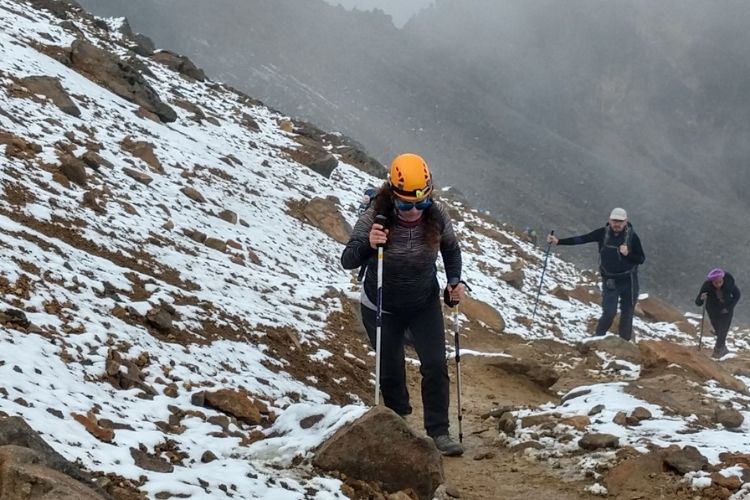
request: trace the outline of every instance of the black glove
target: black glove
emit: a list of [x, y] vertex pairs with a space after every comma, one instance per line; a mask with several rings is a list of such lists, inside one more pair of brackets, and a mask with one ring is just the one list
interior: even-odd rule
[[[448, 307], [452, 308], [459, 304], [459, 301], [455, 301], [451, 300], [449, 288], [448, 290], [447, 286], [444, 290], [444, 302]], [[467, 291], [471, 290], [467, 283], [462, 280], [456, 283], [452, 284], [449, 283], [448, 286], [452, 289], [460, 283], [464, 284]]]

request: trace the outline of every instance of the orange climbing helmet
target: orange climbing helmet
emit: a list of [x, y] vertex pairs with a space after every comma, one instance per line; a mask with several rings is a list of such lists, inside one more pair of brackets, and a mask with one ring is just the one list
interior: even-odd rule
[[432, 177], [427, 164], [421, 156], [410, 153], [406, 153], [397, 156], [392, 162], [390, 167], [389, 180], [392, 191], [400, 198], [407, 201], [420, 201], [429, 197], [433, 189], [432, 181]]

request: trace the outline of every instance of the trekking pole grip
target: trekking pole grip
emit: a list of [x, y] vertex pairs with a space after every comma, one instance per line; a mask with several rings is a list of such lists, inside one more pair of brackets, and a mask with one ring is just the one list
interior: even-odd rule
[[[380, 213], [375, 216], [374, 224], [375, 223], [379, 224], [384, 228], [382, 229], [386, 229], [387, 223], [387, 217], [381, 213]], [[382, 248], [385, 244], [377, 244], [378, 248]]]

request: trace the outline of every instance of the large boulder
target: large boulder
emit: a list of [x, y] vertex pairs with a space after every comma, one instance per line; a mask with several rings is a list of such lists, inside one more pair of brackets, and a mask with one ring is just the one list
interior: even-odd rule
[[379, 482], [387, 492], [395, 492], [412, 488], [422, 500], [431, 500], [436, 489], [444, 480], [441, 456], [430, 439], [415, 434], [397, 414], [387, 408], [380, 406], [371, 409], [356, 421], [340, 429], [318, 449], [313, 460], [314, 465], [327, 471], [338, 471], [354, 479]]
[[645, 454], [629, 458], [607, 472], [604, 479], [604, 484], [610, 494], [621, 498], [642, 498], [642, 492], [647, 490], [643, 482], [651, 481], [653, 477], [665, 473], [667, 468], [664, 462], [664, 450], [656, 450]]
[[461, 312], [471, 320], [476, 321], [501, 334], [505, 329], [505, 322], [503, 317], [498, 311], [488, 304], [479, 300], [466, 296], [462, 301], [459, 307]]
[[720, 365], [695, 348], [689, 347], [668, 342], [652, 341], [641, 341], [639, 345], [642, 359], [642, 367], [641, 378], [660, 375], [673, 365], [678, 365], [692, 378], [700, 382], [712, 379], [717, 381], [723, 387], [743, 393], [747, 391], [745, 384], [731, 374]]
[[[90, 476], [68, 461], [50, 446], [20, 417], [13, 416], [0, 419], [0, 447], [21, 447], [35, 454], [34, 463], [56, 471], [75, 480], [93, 487]], [[0, 473], [0, 484], [4, 489], [6, 484], [4, 473]], [[3, 488], [0, 492], [0, 498], [6, 499]], [[27, 457], [32, 455], [26, 453], [21, 456]], [[0, 458], [0, 463], [4, 463], [4, 459]], [[53, 496], [43, 498], [61, 498]]]
[[329, 236], [340, 243], [345, 244], [348, 242], [352, 229], [350, 225], [339, 212], [333, 199], [315, 197], [308, 202], [303, 210], [303, 214], [307, 221], [314, 226], [320, 229]]
[[198, 81], [204, 81], [206, 76], [203, 70], [198, 68], [188, 57], [180, 55], [170, 51], [164, 50], [159, 50], [151, 56], [152, 59], [160, 63], [181, 74]]
[[578, 351], [582, 354], [588, 355], [590, 353], [597, 351], [604, 352], [612, 356], [617, 359], [621, 359], [636, 363], [640, 363], [641, 359], [641, 354], [637, 345], [631, 342], [626, 341], [617, 335], [606, 335], [599, 337], [593, 337], [584, 341], [577, 345]]
[[4, 500], [24, 500], [28, 499], [51, 500], [103, 500], [108, 497], [64, 474], [46, 465], [44, 456], [40, 453], [28, 448], [12, 445], [0, 446], [0, 497]]
[[644, 318], [649, 321], [656, 322], [661, 322], [676, 323], [685, 320], [685, 314], [673, 306], [658, 298], [653, 296], [648, 296], [647, 298], [639, 300], [636, 306], [635, 313], [639, 316]]
[[164, 122], [173, 122], [178, 118], [175, 111], [161, 100], [156, 92], [139, 72], [129, 64], [119, 59], [114, 55], [84, 40], [76, 39], [71, 46], [70, 61], [73, 68], [85, 76], [103, 86], [122, 98], [135, 103], [155, 114]]
[[61, 111], [76, 117], [80, 117], [80, 110], [67, 93], [62, 86], [58, 78], [47, 76], [29, 76], [20, 81], [28, 90], [34, 94], [39, 94], [44, 96], [51, 100]]

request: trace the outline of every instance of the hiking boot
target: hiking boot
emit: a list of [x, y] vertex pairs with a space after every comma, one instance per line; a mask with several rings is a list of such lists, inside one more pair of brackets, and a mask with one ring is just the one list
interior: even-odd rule
[[714, 348], [712, 355], [713, 358], [718, 359], [719, 359], [729, 354], [730, 354], [730, 352], [726, 346], [723, 346], [718, 348]]
[[464, 451], [463, 446], [459, 443], [453, 440], [450, 436], [446, 434], [432, 438], [438, 450], [445, 456], [461, 456]]

